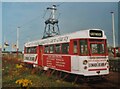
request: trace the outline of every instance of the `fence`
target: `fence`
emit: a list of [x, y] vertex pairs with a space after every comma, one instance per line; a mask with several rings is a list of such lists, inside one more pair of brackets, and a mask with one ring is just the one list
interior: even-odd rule
[[110, 71], [116, 72], [120, 72], [120, 58], [116, 59], [109, 59]]
[[22, 53], [18, 53], [18, 57], [16, 53], [2, 53], [2, 57], [9, 59], [15, 58], [19, 60], [23, 60], [23, 54]]

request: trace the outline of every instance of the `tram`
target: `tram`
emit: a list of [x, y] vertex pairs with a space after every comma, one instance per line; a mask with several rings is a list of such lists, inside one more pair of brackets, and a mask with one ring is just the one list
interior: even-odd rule
[[65, 72], [73, 74], [81, 75], [86, 76], [98, 76], [105, 75], [109, 74], [109, 65], [108, 60], [107, 43], [107, 39], [105, 34], [103, 30], [101, 29], [88, 29], [86, 30], [82, 30], [75, 32], [63, 35], [60, 35], [43, 39], [33, 41], [25, 43], [24, 48], [24, 61], [25, 63], [33, 65], [35, 67], [39, 66], [43, 68], [45, 70], [51, 69]]

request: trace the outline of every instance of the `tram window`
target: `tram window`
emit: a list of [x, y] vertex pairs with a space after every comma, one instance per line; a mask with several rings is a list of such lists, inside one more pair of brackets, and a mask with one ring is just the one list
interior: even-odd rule
[[26, 52], [29, 53], [30, 53], [30, 47], [28, 47]]
[[56, 53], [60, 53], [60, 44], [57, 44], [55, 47], [55, 51]]
[[28, 53], [30, 53], [30, 48], [28, 48]]
[[31, 46], [30, 51], [30, 53], [33, 53], [33, 48]]
[[30, 47], [26, 48], [26, 53], [36, 53], [37, 51], [36, 47]]
[[73, 51], [75, 55], [77, 52], [77, 41], [74, 41], [73, 45], [74, 43], [73, 47]]
[[33, 53], [37, 53], [37, 51], [36, 47], [33, 47]]
[[104, 54], [105, 52], [104, 48], [104, 44], [90, 44], [92, 54]]
[[35, 47], [31, 47], [30, 49], [31, 53], [35, 53]]
[[64, 54], [68, 54], [69, 50], [69, 44], [67, 43], [63, 43], [62, 46], [62, 53]]
[[49, 53], [49, 46], [45, 46], [44, 52], [47, 53]]
[[87, 44], [87, 40], [80, 40], [80, 51], [81, 55], [88, 55], [88, 49]]
[[54, 45], [50, 45], [50, 53], [54, 53]]

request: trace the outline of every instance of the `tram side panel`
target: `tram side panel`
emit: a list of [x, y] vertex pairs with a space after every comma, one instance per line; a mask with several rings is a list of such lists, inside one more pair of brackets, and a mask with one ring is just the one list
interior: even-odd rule
[[64, 71], [70, 72], [71, 70], [71, 57], [69, 56], [56, 55], [52, 54], [54, 55], [49, 54], [45, 54], [43, 55], [44, 63], [43, 61], [44, 66], [46, 66], [53, 69]]

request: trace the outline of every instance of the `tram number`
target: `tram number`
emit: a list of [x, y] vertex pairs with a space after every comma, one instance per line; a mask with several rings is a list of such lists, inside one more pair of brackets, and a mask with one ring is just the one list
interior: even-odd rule
[[104, 63], [89, 63], [89, 67], [99, 67], [107, 65]]

